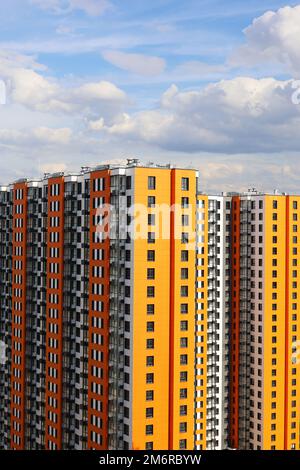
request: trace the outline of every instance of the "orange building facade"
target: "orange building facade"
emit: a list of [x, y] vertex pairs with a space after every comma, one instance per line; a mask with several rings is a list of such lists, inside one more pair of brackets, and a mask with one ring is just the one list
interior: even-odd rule
[[174, 168], [170, 166], [143, 166], [133, 159], [123, 166], [110, 165], [84, 169], [78, 174], [52, 174], [39, 181], [22, 180], [0, 190], [0, 339], [5, 347], [5, 362], [0, 364], [0, 447], [4, 449], [48, 449], [221, 450], [229, 447], [243, 449], [299, 449], [299, 335], [298, 293], [300, 196], [268, 195], [255, 192], [214, 196], [201, 193], [201, 178], [195, 170]]

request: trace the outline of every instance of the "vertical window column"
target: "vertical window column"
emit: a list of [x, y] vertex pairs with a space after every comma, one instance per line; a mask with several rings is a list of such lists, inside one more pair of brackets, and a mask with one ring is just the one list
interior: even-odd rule
[[12, 354], [11, 377], [11, 448], [18, 450], [24, 449], [25, 443], [25, 405], [26, 393], [25, 395], [26, 379], [25, 375], [26, 367], [26, 241], [27, 219], [27, 187], [26, 183], [18, 183], [14, 186], [13, 193], [13, 226], [12, 281]]
[[58, 450], [62, 449], [63, 402], [63, 287], [64, 265], [64, 182], [63, 177], [50, 179], [48, 183], [47, 254], [47, 300], [46, 313], [46, 379], [45, 384], [46, 388], [45, 395], [46, 402], [45, 407], [45, 446], [47, 450]]

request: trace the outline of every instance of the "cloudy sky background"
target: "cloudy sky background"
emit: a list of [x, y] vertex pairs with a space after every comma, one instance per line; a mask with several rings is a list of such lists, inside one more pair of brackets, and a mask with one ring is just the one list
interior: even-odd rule
[[6, 86], [6, 104], [0, 105], [0, 183], [4, 184], [24, 176], [34, 178], [51, 171], [78, 171], [82, 165], [93, 165], [109, 161], [120, 162], [129, 157], [138, 157], [144, 162], [172, 163], [200, 168], [203, 190], [244, 190], [251, 187], [269, 191], [275, 188], [291, 192], [300, 192], [300, 80], [300, 8], [300, 4], [273, 0], [154, 0], [150, 2], [135, 0], [1, 0], [0, 7], [2, 22], [0, 34], [0, 78]]

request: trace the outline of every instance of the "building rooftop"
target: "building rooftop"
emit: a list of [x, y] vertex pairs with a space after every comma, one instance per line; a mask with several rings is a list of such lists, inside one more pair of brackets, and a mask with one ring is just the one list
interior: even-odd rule
[[182, 167], [178, 167], [170, 163], [164, 164], [156, 163], [151, 161], [146, 163], [141, 162], [138, 158], [129, 158], [123, 163], [117, 164], [112, 163], [104, 164], [97, 165], [92, 167], [88, 166], [82, 166], [80, 172], [64, 172], [44, 173], [43, 177], [34, 179], [32, 178], [22, 178], [14, 181], [12, 184], [29, 182], [27, 183], [38, 182], [52, 178], [56, 178], [64, 176], [69, 177], [76, 176], [76, 177], [84, 175], [92, 172], [104, 170], [124, 169], [133, 168], [145, 168], [168, 169], [174, 169], [190, 171], [199, 171], [194, 168]]

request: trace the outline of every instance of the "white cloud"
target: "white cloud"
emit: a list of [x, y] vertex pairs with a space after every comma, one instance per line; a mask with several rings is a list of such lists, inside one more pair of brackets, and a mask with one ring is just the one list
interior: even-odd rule
[[75, 98], [79, 100], [84, 100], [88, 102], [96, 100], [105, 101], [126, 101], [126, 94], [120, 89], [113, 84], [109, 82], [105, 81], [101, 81], [97, 83], [87, 83], [73, 90], [72, 95]]
[[177, 66], [174, 71], [174, 74], [179, 77], [182, 76], [186, 78], [188, 77], [193, 78], [198, 80], [202, 80], [205, 78], [211, 78], [223, 75], [228, 71], [227, 67], [221, 64], [210, 64], [203, 62], [194, 60], [196, 61], [191, 61], [185, 62]]
[[97, 131], [102, 130], [104, 127], [104, 120], [105, 119], [101, 118], [100, 119], [92, 121], [89, 121], [88, 126], [90, 130]]
[[119, 88], [110, 82], [104, 81], [84, 83], [78, 86], [65, 86], [57, 80], [40, 73], [43, 67], [35, 63], [34, 59], [21, 56], [0, 53], [0, 76], [5, 81], [7, 89], [7, 98], [9, 103], [21, 105], [32, 110], [45, 113], [53, 113], [56, 115], [78, 115], [89, 118], [103, 116], [107, 120], [116, 119], [119, 114], [123, 112], [123, 108], [129, 101], [125, 93]]
[[0, 128], [0, 136], [1, 144], [25, 145], [25, 146], [29, 147], [32, 145], [46, 144], [47, 145], [65, 145], [69, 143], [72, 136], [72, 130], [68, 128], [58, 128], [39, 127], [35, 128], [27, 129], [16, 130], [18, 129], [4, 128]]
[[59, 24], [56, 29], [56, 33], [59, 35], [69, 35], [73, 33], [74, 31], [74, 30], [71, 26], [63, 24]]
[[298, 76], [300, 75], [300, 5], [292, 7], [287, 6], [276, 11], [269, 11], [254, 20], [251, 25], [244, 30], [246, 40], [246, 44], [239, 49], [232, 57], [231, 62], [234, 65], [246, 65], [251, 66], [257, 64], [274, 63], [281, 64], [287, 69]]
[[103, 52], [104, 59], [119, 68], [138, 75], [149, 76], [153, 76], [161, 74], [164, 70], [166, 66], [165, 60], [159, 57], [143, 55], [144, 54], [127, 53], [119, 51], [108, 50]]
[[33, 130], [33, 136], [35, 137], [42, 142], [51, 144], [53, 143], [65, 145], [65, 144], [69, 143], [72, 136], [72, 130], [68, 128], [53, 129], [45, 127], [40, 127]]
[[111, 3], [107, 0], [69, 0], [71, 8], [74, 9], [79, 9], [84, 11], [91, 16], [96, 16], [100, 15], [105, 11], [111, 6]]
[[40, 71], [47, 71], [47, 67], [44, 65], [37, 62], [35, 57], [31, 55], [25, 55], [17, 52], [13, 50], [6, 50], [2, 48], [0, 51], [0, 64], [2, 68], [5, 67], [12, 68], [10, 69], [17, 68], [15, 69], [22, 67], [29, 68]]
[[230, 80], [224, 80], [215, 84], [211, 84], [199, 91], [185, 91], [181, 93], [174, 84], [162, 97], [160, 108], [153, 110], [140, 112], [133, 115], [124, 114], [122, 120], [110, 126], [106, 125], [102, 129], [111, 136], [145, 142], [169, 150], [175, 150], [185, 152], [199, 152], [203, 151], [224, 153], [255, 152], [274, 152], [282, 150], [300, 150], [299, 132], [300, 124], [300, 107], [292, 104], [292, 96], [294, 92], [291, 81], [280, 81], [273, 79], [255, 79], [243, 77]]
[[14, 143], [22, 141], [23, 142], [25, 138], [25, 134], [22, 132], [18, 130], [1, 128], [0, 131], [0, 140], [2, 145], [5, 144], [14, 144]]
[[111, 6], [111, 2], [108, 0], [30, 0], [30, 3], [39, 7], [45, 10], [49, 10], [57, 14], [63, 14], [68, 13], [74, 10], [79, 10], [83, 11], [90, 16], [98, 16], [104, 13]]
[[49, 10], [48, 9], [54, 12], [59, 12], [62, 6], [62, 3], [64, 3], [60, 0], [29, 0], [30, 3], [39, 7], [45, 10]]
[[63, 172], [68, 169], [67, 168], [66, 164], [58, 161], [57, 161], [53, 163], [40, 164], [40, 168], [43, 173], [48, 173]]
[[[292, 96], [295, 92], [290, 81], [242, 77], [211, 84], [202, 89], [180, 91], [177, 85], [172, 85], [163, 95], [157, 108], [131, 113], [127, 94], [113, 83], [99, 79], [88, 83], [72, 83], [51, 77], [48, 70], [34, 58], [0, 51], [0, 76], [5, 78], [9, 92], [9, 105], [0, 109], [0, 144], [2, 160], [10, 162], [1, 174], [3, 181], [10, 181], [13, 174], [28, 175], [39, 174], [43, 171], [77, 170], [82, 166], [139, 154], [142, 160], [171, 161], [200, 168], [203, 189], [243, 189], [258, 184], [263, 189], [271, 189], [275, 186], [285, 189], [298, 189], [300, 175], [298, 162], [300, 147], [299, 135], [300, 121], [300, 106], [292, 105]], [[247, 44], [236, 59], [236, 64], [249, 64], [278, 62], [283, 68], [288, 66], [296, 70], [300, 53], [296, 47], [292, 47], [297, 37], [299, 42], [299, 22], [292, 22], [290, 11], [298, 16], [298, 10], [290, 8], [264, 15], [245, 30]], [[101, 38], [76, 38], [76, 43], [54, 40], [49, 42], [49, 50], [56, 51], [57, 44], [64, 51], [104, 50], [106, 60], [136, 75], [150, 76], [149, 83], [170, 79], [170, 73], [165, 71], [165, 61], [158, 57], [118, 52], [123, 49], [132, 51], [140, 37], [128, 36], [127, 43], [121, 35]], [[195, 60], [173, 67], [172, 74], [174, 81], [183, 77], [216, 79], [226, 74], [233, 62], [225, 65], [211, 65]], [[64, 2], [46, 1], [42, 4], [57, 7], [58, 14]], [[34, 42], [32, 51], [37, 51], [43, 44]], [[134, 77], [137, 84], [146, 80]], [[161, 38], [154, 36], [152, 45]], [[283, 27], [285, 16], [287, 26]], [[24, 43], [24, 51], [29, 46]]]

